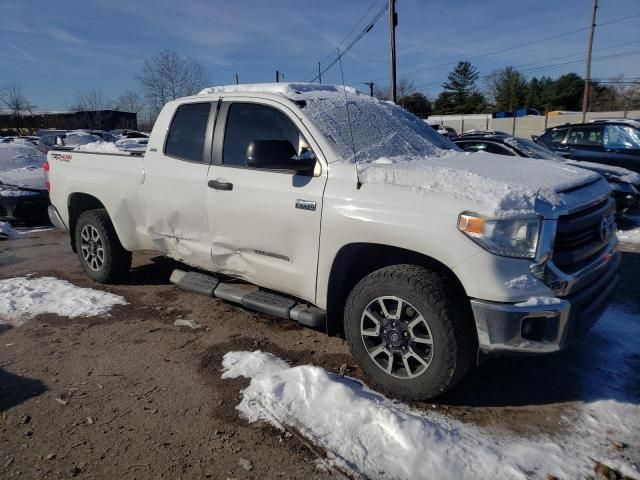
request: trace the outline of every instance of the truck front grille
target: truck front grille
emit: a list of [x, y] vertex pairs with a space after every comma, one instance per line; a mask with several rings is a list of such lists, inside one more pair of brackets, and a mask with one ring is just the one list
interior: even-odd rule
[[603, 201], [574, 213], [562, 216], [558, 220], [557, 230], [554, 249], [553, 260], [556, 266], [566, 273], [572, 273], [591, 263], [606, 247], [615, 227], [614, 215], [615, 211], [615, 202], [612, 198], [608, 198]]

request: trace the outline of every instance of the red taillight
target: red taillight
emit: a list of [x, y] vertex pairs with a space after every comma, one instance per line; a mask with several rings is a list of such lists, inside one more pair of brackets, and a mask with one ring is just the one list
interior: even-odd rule
[[45, 182], [44, 182], [46, 190], [50, 193], [51, 192], [51, 188], [49, 180], [49, 176], [50, 166], [49, 164], [46, 160], [43, 166], [44, 174], [45, 178]]

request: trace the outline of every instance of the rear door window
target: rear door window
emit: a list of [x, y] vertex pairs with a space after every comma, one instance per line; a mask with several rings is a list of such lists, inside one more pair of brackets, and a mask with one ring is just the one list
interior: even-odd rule
[[585, 126], [583, 127], [573, 127], [570, 131], [566, 143], [577, 147], [590, 148], [601, 148], [603, 145], [603, 126]]
[[177, 109], [173, 118], [167, 137], [164, 153], [170, 156], [187, 161], [198, 162], [204, 162], [204, 150], [207, 127], [209, 119], [211, 104], [207, 103], [196, 103], [180, 105]]

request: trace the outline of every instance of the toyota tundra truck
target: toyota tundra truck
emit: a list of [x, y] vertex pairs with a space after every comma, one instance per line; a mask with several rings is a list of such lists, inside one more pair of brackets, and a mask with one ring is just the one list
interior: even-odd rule
[[489, 154], [464, 152], [417, 117], [390, 102], [379, 101], [345, 86], [280, 83], [216, 87], [167, 103], [156, 122], [143, 155], [50, 150], [45, 170], [51, 200], [50, 217], [56, 227], [70, 231], [70, 243], [88, 277], [101, 284], [127, 280], [133, 252], [154, 250], [185, 265], [173, 271], [171, 281], [181, 287], [342, 336], [373, 386], [403, 399], [425, 399], [439, 395], [454, 386], [484, 354], [545, 354], [562, 350], [590, 328], [608, 305], [617, 283], [620, 263], [614, 220], [615, 205], [607, 182], [595, 173], [565, 165]]

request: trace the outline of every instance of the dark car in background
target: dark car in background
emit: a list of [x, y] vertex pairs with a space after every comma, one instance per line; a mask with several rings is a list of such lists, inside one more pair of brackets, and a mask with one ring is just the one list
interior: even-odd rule
[[576, 167], [587, 169], [598, 173], [605, 177], [612, 187], [618, 213], [627, 213], [640, 211], [640, 175], [624, 168], [583, 161], [577, 161], [565, 158], [544, 147], [530, 140], [496, 132], [470, 132], [461, 135], [452, 140], [457, 145], [465, 151], [474, 152], [482, 151], [495, 154], [532, 158], [566, 163]]
[[580, 161], [585, 161], [621, 167], [640, 173], [640, 122], [626, 119], [603, 119], [581, 124], [568, 124], [547, 129], [539, 136], [533, 136], [534, 141], [565, 157]]

